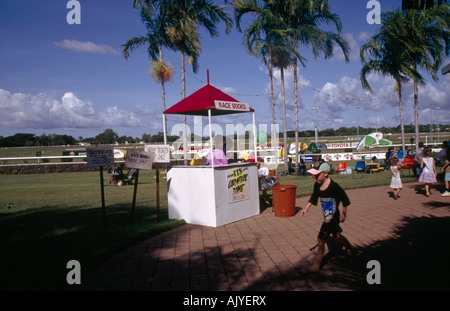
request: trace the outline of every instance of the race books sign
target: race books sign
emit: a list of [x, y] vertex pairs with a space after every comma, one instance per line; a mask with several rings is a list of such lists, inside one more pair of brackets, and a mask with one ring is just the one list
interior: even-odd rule
[[152, 169], [154, 155], [152, 153], [140, 151], [138, 150], [128, 150], [126, 156], [125, 166], [129, 168], [139, 169], [150, 170]]
[[226, 101], [215, 100], [215, 108], [219, 110], [223, 110], [240, 111], [250, 111], [250, 109], [249, 104], [245, 103], [236, 102]]
[[89, 167], [102, 166], [114, 166], [114, 149], [112, 148], [90, 148], [86, 150], [87, 160], [87, 166]]

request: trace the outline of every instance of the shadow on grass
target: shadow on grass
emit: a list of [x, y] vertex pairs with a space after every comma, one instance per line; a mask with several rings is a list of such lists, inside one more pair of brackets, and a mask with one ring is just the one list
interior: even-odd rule
[[180, 225], [185, 222], [167, 220], [167, 209], [162, 209], [159, 224], [156, 219], [156, 207], [136, 206], [133, 225], [130, 225], [131, 219], [131, 204], [121, 204], [106, 206], [106, 228], [103, 228], [102, 213], [101, 207], [95, 208], [81, 205], [61, 208], [45, 207], [29, 210], [20, 210], [9, 213], [0, 213], [0, 225], [3, 232], [0, 237], [0, 243], [2, 250], [0, 256], [0, 290], [56, 290], [68, 288], [66, 281], [66, 276], [69, 270], [66, 266], [69, 260], [78, 260], [84, 272], [115, 254], [147, 238]]

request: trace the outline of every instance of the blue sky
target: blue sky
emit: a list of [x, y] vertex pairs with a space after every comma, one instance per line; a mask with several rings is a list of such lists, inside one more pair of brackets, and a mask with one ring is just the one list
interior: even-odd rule
[[[155, 134], [162, 129], [161, 87], [147, 73], [151, 67], [145, 49], [135, 51], [127, 62], [122, 55], [121, 47], [128, 39], [146, 33], [137, 11], [132, 9], [132, 0], [81, 0], [81, 24], [67, 24], [66, 17], [69, 12], [66, 0], [27, 1], [1, 0], [0, 5], [0, 94], [0, 136], [8, 136], [18, 132], [67, 134], [76, 137], [92, 137], [110, 127], [120, 135], [139, 137], [144, 133]], [[329, 0], [332, 11], [339, 15], [343, 24], [343, 36], [352, 44], [351, 62], [346, 64], [337, 50], [333, 59], [313, 58], [309, 47], [302, 47], [302, 52], [308, 61], [306, 68], [299, 67], [300, 97], [299, 130], [313, 129], [315, 117], [313, 107], [317, 107], [317, 125], [319, 129], [361, 125], [365, 127], [397, 126], [399, 122], [398, 97], [393, 91], [393, 80], [371, 74], [370, 81], [377, 94], [371, 95], [362, 89], [359, 79], [360, 68], [359, 48], [380, 26], [367, 23], [366, 17], [370, 10], [366, 8], [367, 0]], [[271, 117], [268, 74], [262, 63], [245, 52], [242, 42], [242, 35], [235, 30], [226, 36], [221, 23], [219, 37], [211, 38], [206, 32], [202, 32], [202, 53], [199, 60], [200, 70], [196, 75], [187, 67], [186, 84], [188, 96], [206, 84], [209, 69], [211, 84], [255, 109], [258, 124], [270, 124]], [[419, 123], [447, 123], [450, 118], [450, 75], [441, 76], [436, 84], [429, 75], [425, 74], [428, 85], [419, 89]], [[181, 83], [180, 54], [165, 51], [164, 57], [175, 67], [174, 80], [166, 85], [166, 106], [169, 107], [181, 100]], [[293, 88], [292, 70], [285, 73], [288, 117], [288, 130], [294, 129]], [[413, 107], [412, 84], [405, 85], [403, 97], [405, 124], [413, 123]], [[223, 125], [240, 123], [245, 125], [251, 122], [251, 115], [244, 114], [214, 119], [215, 123]], [[382, 11], [398, 8], [401, 4], [400, 0], [380, 0]], [[168, 134], [181, 119], [177, 116], [168, 116]], [[276, 120], [282, 130], [281, 101], [277, 100]], [[280, 94], [279, 75], [277, 71], [276, 93]], [[193, 127], [193, 118], [188, 116], [188, 124]], [[202, 119], [202, 125], [206, 126], [208, 120]], [[432, 104], [435, 109], [430, 113]]]

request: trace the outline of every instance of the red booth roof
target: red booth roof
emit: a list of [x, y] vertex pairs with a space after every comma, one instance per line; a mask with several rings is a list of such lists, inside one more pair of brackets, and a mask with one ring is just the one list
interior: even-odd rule
[[163, 114], [175, 114], [208, 116], [208, 110], [211, 109], [211, 115], [220, 115], [247, 112], [252, 112], [255, 110], [251, 108], [246, 103], [242, 103], [211, 85], [209, 83], [192, 94], [171, 107], [165, 110]]

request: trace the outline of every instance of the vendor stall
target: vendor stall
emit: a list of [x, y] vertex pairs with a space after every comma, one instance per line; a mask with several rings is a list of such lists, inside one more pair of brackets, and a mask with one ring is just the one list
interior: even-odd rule
[[[172, 166], [167, 173], [169, 219], [183, 219], [188, 223], [215, 227], [259, 214], [259, 197], [257, 169], [255, 163], [237, 163], [218, 166], [214, 164], [213, 156], [211, 166]], [[253, 132], [256, 133], [254, 110], [248, 104], [240, 102], [209, 84], [209, 73], [208, 82], [205, 86], [163, 112], [166, 114], [176, 114], [208, 116], [210, 140], [210, 153], [213, 149], [213, 143], [211, 125], [211, 117], [236, 113], [252, 112], [253, 118]], [[256, 135], [253, 135], [255, 151], [256, 156]]]
[[208, 166], [174, 166], [170, 168], [167, 174], [169, 219], [183, 219], [188, 223], [215, 227], [236, 221], [259, 214], [259, 197], [257, 173], [257, 166], [253, 163], [247, 163], [243, 164], [232, 164], [214, 167]]

